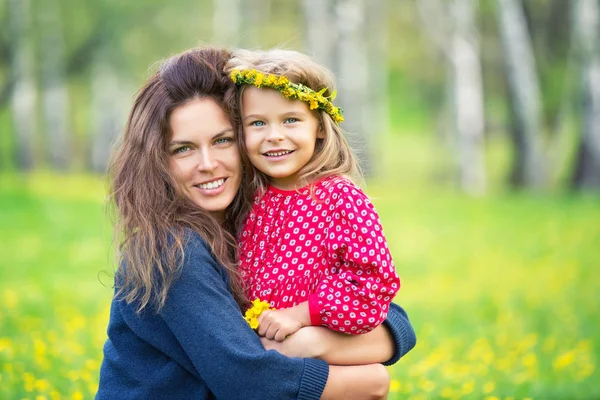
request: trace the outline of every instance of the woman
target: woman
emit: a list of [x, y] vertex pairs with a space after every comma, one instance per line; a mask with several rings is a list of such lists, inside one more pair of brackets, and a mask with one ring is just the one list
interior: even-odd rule
[[[243, 318], [239, 307], [247, 302], [235, 267], [235, 232], [246, 212], [248, 195], [227, 99], [234, 98], [234, 86], [222, 70], [229, 56], [228, 51], [210, 48], [193, 50], [169, 59], [138, 93], [119, 147], [111, 163], [111, 195], [117, 216], [116, 230], [119, 236], [122, 263], [116, 274], [116, 293], [112, 305], [97, 398], [293, 399], [385, 398], [389, 382], [387, 371], [379, 364], [352, 366], [329, 366], [325, 361], [309, 358], [289, 358], [275, 351], [265, 351], [260, 340]], [[412, 341], [401, 340], [413, 331], [400, 309], [389, 315], [396, 324], [390, 324], [396, 343], [396, 358], [410, 349]], [[314, 357], [338, 353], [344, 343], [319, 331], [300, 330], [296, 343], [314, 336], [323, 338], [323, 345], [314, 350]], [[390, 334], [383, 328], [375, 336], [363, 338], [355, 348], [366, 352], [377, 346], [380, 358], [394, 353], [394, 343], [388, 338], [383, 346], [376, 342]], [[288, 348], [280, 348], [281, 352], [296, 352], [291, 339]]]

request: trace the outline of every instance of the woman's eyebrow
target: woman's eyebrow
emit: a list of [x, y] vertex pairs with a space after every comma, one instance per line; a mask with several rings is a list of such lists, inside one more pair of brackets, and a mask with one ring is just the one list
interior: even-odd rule
[[212, 138], [213, 139], [215, 139], [230, 133], [233, 133], [234, 131], [234, 129], [232, 128], [227, 128], [215, 134]]
[[187, 140], [177, 140], [169, 142], [169, 146], [178, 145], [184, 145], [192, 144], [192, 142]]

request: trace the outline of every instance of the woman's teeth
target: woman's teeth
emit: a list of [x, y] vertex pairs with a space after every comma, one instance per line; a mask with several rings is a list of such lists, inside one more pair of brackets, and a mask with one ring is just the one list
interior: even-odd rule
[[288, 154], [292, 152], [292, 150], [285, 150], [287, 151], [273, 152], [269, 152], [265, 153], [266, 156], [271, 157], [275, 157], [284, 155]]
[[219, 187], [224, 184], [225, 179], [222, 178], [211, 182], [210, 182], [202, 184], [198, 184], [197, 186], [202, 189], [206, 189], [210, 190], [211, 189], [215, 189]]

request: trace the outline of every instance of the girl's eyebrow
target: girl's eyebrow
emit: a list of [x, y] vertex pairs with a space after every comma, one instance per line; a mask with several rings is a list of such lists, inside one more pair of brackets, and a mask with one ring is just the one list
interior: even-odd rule
[[[281, 117], [298, 116], [305, 116], [306, 112], [298, 110], [298, 111], [295, 110], [293, 111], [286, 112], [282, 114], [281, 113]], [[244, 117], [243, 116], [243, 121], [244, 121], [251, 118], [255, 118], [259, 119], [264, 117], [260, 114], [251, 114]]]
[[249, 115], [248, 115], [244, 117], [243, 118], [244, 121], [251, 118], [260, 118], [263, 116], [259, 114], [251, 114]]

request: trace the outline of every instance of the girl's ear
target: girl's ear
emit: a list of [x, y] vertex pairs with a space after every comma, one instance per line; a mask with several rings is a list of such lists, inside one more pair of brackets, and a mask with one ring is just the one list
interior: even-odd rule
[[315, 136], [319, 139], [324, 139], [325, 137], [325, 131], [323, 127], [323, 123], [321, 122], [320, 121], [318, 127], [317, 132], [317, 136]]

